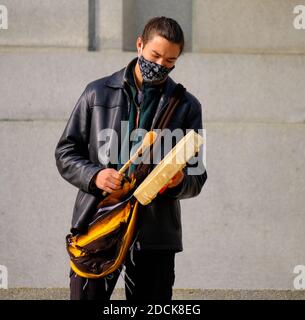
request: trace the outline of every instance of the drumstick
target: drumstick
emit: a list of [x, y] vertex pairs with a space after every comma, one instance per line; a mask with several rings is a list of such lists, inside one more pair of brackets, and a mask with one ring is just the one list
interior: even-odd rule
[[[131, 164], [133, 162], [152, 144], [153, 144], [156, 139], [157, 135], [156, 132], [152, 131], [148, 131], [150, 132], [147, 132], [140, 146], [134, 154], [123, 166], [118, 172], [120, 173], [124, 173], [128, 168]], [[102, 195], [105, 196], [109, 193], [107, 191], [103, 191]]]

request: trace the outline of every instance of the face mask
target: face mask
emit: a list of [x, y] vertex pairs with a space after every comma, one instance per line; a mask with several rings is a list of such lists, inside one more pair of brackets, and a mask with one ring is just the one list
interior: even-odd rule
[[138, 61], [140, 69], [143, 79], [143, 81], [148, 82], [158, 82], [164, 80], [167, 76], [175, 67], [169, 68], [148, 60], [144, 58], [142, 54], [143, 46], [141, 48], [141, 55], [138, 59]]

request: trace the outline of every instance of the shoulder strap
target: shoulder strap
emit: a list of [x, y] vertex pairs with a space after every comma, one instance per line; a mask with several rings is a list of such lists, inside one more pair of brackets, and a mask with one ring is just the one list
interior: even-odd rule
[[[182, 99], [186, 90], [179, 82], [174, 89], [168, 106], [156, 125], [155, 125], [154, 129], [160, 129], [162, 130], [166, 128], [176, 108]], [[145, 163], [141, 162], [141, 163], [137, 165], [135, 172], [136, 180], [137, 180], [137, 184], [143, 180], [149, 173], [152, 169], [153, 151], [160, 146], [161, 140], [158, 136], [154, 143], [143, 155], [143, 159]], [[150, 158], [149, 164], [144, 160]]]
[[172, 97], [171, 95], [169, 104], [164, 113], [160, 119], [158, 124], [156, 124], [155, 128], [161, 129], [165, 129], [167, 126], [172, 116], [174, 111], [181, 100], [186, 90], [183, 86], [182, 84], [178, 83], [174, 89], [173, 92]]

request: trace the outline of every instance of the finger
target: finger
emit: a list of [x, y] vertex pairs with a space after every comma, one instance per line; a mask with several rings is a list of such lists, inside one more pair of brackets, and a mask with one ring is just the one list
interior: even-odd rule
[[183, 175], [183, 174], [180, 170], [172, 179], [173, 181], [177, 181], [181, 179]]
[[108, 179], [108, 182], [118, 186], [121, 185], [122, 180], [111, 177]]
[[120, 183], [122, 182], [123, 178], [123, 176], [118, 176], [120, 177], [116, 176], [110, 176], [108, 180], [109, 181], [113, 183], [121, 184]]
[[175, 180], [176, 179], [180, 176], [180, 172], [177, 173], [171, 178]]
[[110, 188], [106, 186], [102, 188], [102, 189], [108, 193], [113, 193], [111, 192], [115, 191]]
[[120, 189], [121, 185], [120, 184], [116, 184], [111, 182], [108, 182], [107, 184], [107, 188], [108, 187], [114, 190]]
[[180, 170], [180, 172], [179, 170], [175, 176], [176, 177], [180, 177], [184, 175], [184, 172]]
[[169, 184], [169, 183], [165, 185], [160, 189], [159, 193], [161, 194], [168, 188]]
[[121, 180], [123, 179], [124, 174], [122, 173], [117, 172], [119, 171], [114, 170], [111, 176], [116, 179]]
[[172, 178], [171, 179], [169, 182], [170, 184], [174, 182], [179, 178], [175, 176]]

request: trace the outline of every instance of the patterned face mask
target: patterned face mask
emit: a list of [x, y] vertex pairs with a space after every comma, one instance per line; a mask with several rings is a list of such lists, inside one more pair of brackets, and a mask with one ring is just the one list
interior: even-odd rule
[[148, 82], [158, 82], [164, 80], [167, 76], [175, 67], [169, 68], [148, 60], [143, 57], [142, 53], [142, 49], [141, 51], [141, 55], [138, 59], [138, 61], [140, 69], [143, 79], [143, 81]]

